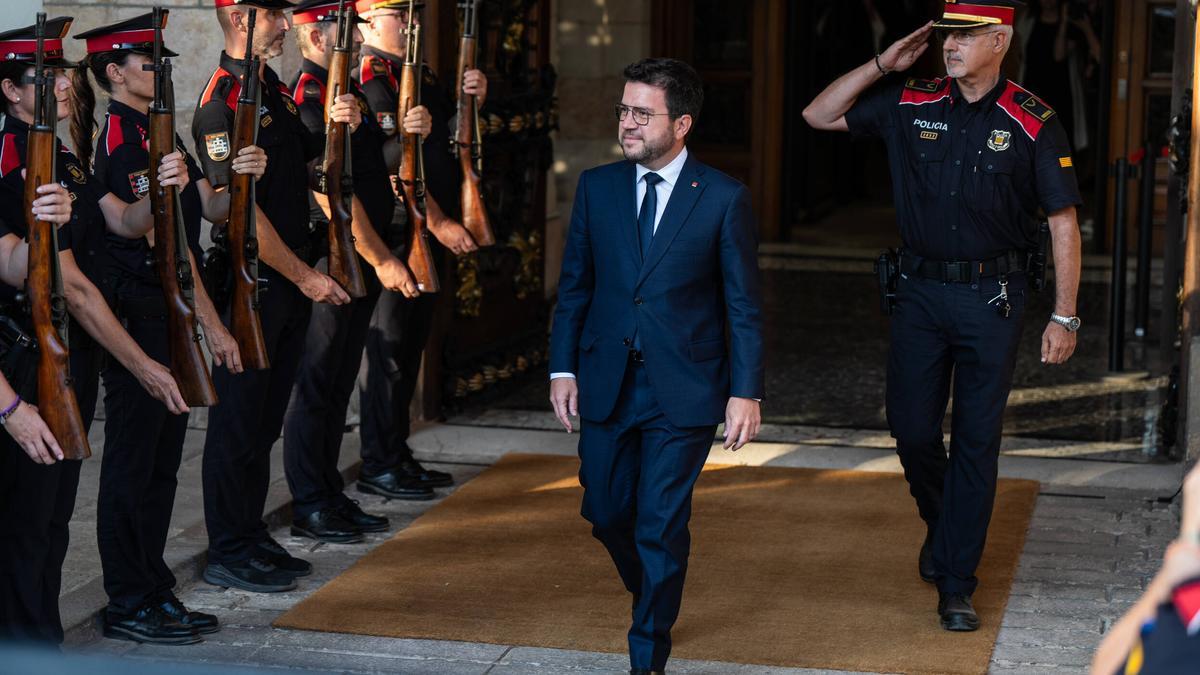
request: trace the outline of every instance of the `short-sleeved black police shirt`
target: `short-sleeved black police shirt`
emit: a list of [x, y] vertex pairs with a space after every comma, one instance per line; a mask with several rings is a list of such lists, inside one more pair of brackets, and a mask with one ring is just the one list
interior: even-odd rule
[[[432, 119], [431, 133], [423, 142], [423, 156], [427, 189], [448, 216], [457, 218], [460, 210], [459, 193], [461, 182], [460, 170], [451, 151], [452, 128], [455, 111], [455, 101], [438, 82], [436, 75], [427, 67], [422, 67], [421, 104], [428, 109]], [[398, 94], [404, 59], [383, 51], [363, 45], [358, 78], [371, 110], [384, 132], [390, 136], [402, 127], [398, 116]]]
[[[148, 196], [150, 191], [149, 118], [146, 112], [136, 110], [118, 101], [111, 101], [107, 109], [105, 123], [97, 139], [94, 163], [95, 179], [125, 203], [134, 203]], [[146, 237], [131, 239], [109, 232], [107, 236], [112, 275], [118, 280], [129, 279], [153, 286], [160, 285], [153, 261], [153, 252]], [[176, 146], [185, 153], [190, 183], [179, 196], [189, 246], [198, 260], [200, 256], [200, 237], [202, 210], [197, 182], [204, 177], [197, 163], [184, 149], [183, 141], [177, 137]]]
[[1001, 81], [988, 94], [973, 104], [963, 98], [953, 78], [923, 80], [910, 78], [901, 84], [880, 86], [862, 96], [845, 116], [850, 131], [856, 136], [882, 137], [887, 146], [898, 222], [904, 246], [917, 255], [936, 260], [985, 260], [1016, 250], [1035, 248], [1039, 206], [1046, 214], [1082, 203], [1066, 133], [1055, 113], [1036, 97], [1010, 81]]
[[[350, 91], [357, 97], [363, 120], [351, 137], [352, 172], [355, 195], [360, 199], [373, 227], [381, 234], [391, 221], [395, 205], [395, 197], [389, 177], [389, 172], [382, 149], [388, 138], [375, 116], [371, 114], [365, 97], [356, 83], [352, 79], [349, 83]], [[325, 141], [325, 124], [324, 113], [328, 70], [308, 59], [303, 59], [296, 81], [292, 87], [302, 120], [311, 133], [318, 137], [323, 145]], [[324, 220], [324, 214], [318, 211], [320, 220]]]
[[[261, 97], [261, 117], [256, 144], [266, 152], [268, 160], [265, 174], [256, 183], [256, 202], [272, 223], [285, 245], [297, 250], [307, 245], [309, 237], [309, 215], [307, 193], [309, 184], [307, 163], [321, 154], [322, 144], [304, 126], [290, 91], [270, 67], [265, 67], [260, 87]], [[214, 186], [221, 187], [229, 183], [231, 171], [233, 127], [237, 101], [241, 91], [241, 63], [222, 52], [219, 67], [211, 77], [200, 98], [192, 126], [192, 132], [203, 171]]]
[[[78, 158], [60, 143], [56, 171], [59, 182], [67, 188], [72, 202], [72, 215], [69, 223], [58, 230], [59, 250], [71, 250], [80, 269], [98, 287], [105, 289], [103, 273], [106, 266], [105, 221], [98, 202], [106, 193], [84, 168]], [[6, 115], [0, 134], [0, 216], [6, 231], [22, 238], [27, 236], [24, 202], [25, 181], [20, 172], [26, 166], [25, 155], [29, 125], [12, 115]], [[4, 288], [0, 292], [0, 301], [7, 302], [13, 299], [16, 290], [0, 284]]]

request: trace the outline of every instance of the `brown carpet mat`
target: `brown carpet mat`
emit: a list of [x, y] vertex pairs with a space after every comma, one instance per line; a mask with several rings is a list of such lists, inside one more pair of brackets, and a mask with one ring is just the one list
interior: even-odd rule
[[[950, 634], [939, 629], [935, 590], [916, 576], [916, 556], [924, 531], [902, 477], [898, 474], [760, 467], [709, 466], [696, 487], [692, 522], [693, 546], [681, 615], [675, 628], [673, 657], [770, 665], [903, 673], [985, 673], [988, 665], [1038, 490], [1036, 481], [1000, 480], [975, 606], [984, 622], [978, 632]], [[276, 627], [395, 637], [464, 641], [624, 653], [631, 604], [610, 560], [579, 514], [578, 460], [571, 457], [517, 454], [507, 456], [274, 622]]]

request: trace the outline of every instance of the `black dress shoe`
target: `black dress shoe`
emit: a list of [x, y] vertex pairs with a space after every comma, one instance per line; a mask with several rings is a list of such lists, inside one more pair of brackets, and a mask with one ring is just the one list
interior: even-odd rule
[[363, 540], [362, 531], [344, 518], [334, 508], [325, 508], [293, 521], [291, 535], [307, 537], [328, 543], [357, 543]]
[[970, 595], [962, 593], [939, 593], [938, 611], [942, 627], [949, 631], [966, 632], [978, 630], [980, 623], [978, 616], [973, 607]]
[[199, 612], [189, 611], [178, 598], [171, 594], [156, 605], [161, 611], [177, 623], [194, 628], [198, 634], [210, 634], [219, 631], [219, 621], [215, 615]]
[[396, 470], [403, 475], [416, 479], [421, 484], [432, 488], [441, 487], [448, 487], [454, 484], [453, 476], [448, 473], [424, 468], [416, 459], [411, 458], [404, 460]]
[[657, 671], [646, 669], [640, 669], [634, 668], [630, 670], [630, 675], [664, 675], [665, 671]]
[[202, 576], [206, 582], [214, 585], [239, 589], [251, 592], [268, 593], [287, 591], [296, 588], [295, 576], [280, 570], [270, 563], [259, 558], [253, 558], [237, 563], [217, 564], [209, 563]]
[[276, 567], [280, 571], [296, 577], [308, 576], [312, 571], [312, 565], [307, 561], [293, 556], [277, 542], [268, 536], [266, 540], [260, 541], [257, 545], [259, 556]]
[[345, 499], [338, 506], [334, 507], [342, 517], [363, 532], [386, 532], [389, 527], [389, 520], [385, 517], [372, 515], [363, 511], [355, 500]]
[[359, 492], [387, 497], [391, 499], [406, 500], [429, 500], [434, 498], [435, 494], [430, 486], [421, 484], [419, 480], [395, 470], [374, 476], [360, 475], [356, 487]]
[[929, 531], [920, 550], [918, 564], [918, 570], [920, 579], [928, 583], [934, 583], [936, 580], [936, 569], [933, 564], [932, 553], [932, 546], [933, 532]]
[[173, 619], [157, 606], [150, 605], [129, 616], [116, 615], [105, 612], [103, 632], [105, 637], [128, 640], [141, 643], [172, 645], [194, 644], [202, 641], [195, 627], [183, 625]]

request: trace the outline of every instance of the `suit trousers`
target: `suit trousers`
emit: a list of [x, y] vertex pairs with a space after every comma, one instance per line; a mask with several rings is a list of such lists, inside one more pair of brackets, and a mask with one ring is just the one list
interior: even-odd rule
[[[34, 463], [7, 433], [0, 432], [0, 641], [60, 644], [64, 635], [59, 608], [63, 564], [69, 547], [69, 524], [74, 508], [82, 461], [64, 460], [48, 466]], [[100, 349], [88, 339], [87, 347], [70, 351], [70, 366], [76, 395], [85, 429], [89, 429], [93, 419], [98, 395]]]
[[[905, 474], [922, 519], [933, 534], [933, 561], [936, 571], [939, 592], [973, 593], [978, 583], [975, 573], [982, 556], [995, 495], [1003, 414], [1011, 385], [1024, 319], [1026, 280], [1021, 274], [1009, 276], [1008, 293], [1012, 311], [1007, 318], [1000, 316], [995, 304], [989, 304], [1001, 291], [997, 277], [980, 279], [975, 283], [948, 283], [905, 276], [899, 280], [896, 307], [891, 320], [891, 338], [887, 382], [887, 416]], [[953, 405], [949, 454], [943, 440], [942, 423], [953, 386]]]
[[413, 455], [407, 441], [411, 429], [410, 408], [420, 369], [422, 356], [432, 328], [437, 294], [424, 294], [411, 300], [396, 292], [383, 291], [371, 317], [362, 363], [357, 382], [360, 397], [362, 474], [378, 475], [393, 469]]
[[373, 311], [380, 294], [379, 284], [364, 261], [368, 295], [341, 306], [321, 304], [315, 306], [307, 328], [306, 343], [284, 422], [284, 458], [287, 481], [294, 499], [293, 514], [298, 519], [336, 504], [341, 497], [344, 486], [338, 463], [349, 401], [353, 392]]
[[223, 368], [215, 369], [213, 377], [220, 403], [210, 409], [202, 469], [205, 517], [209, 540], [208, 560], [214, 563], [235, 563], [253, 557], [256, 545], [267, 538], [267, 528], [262, 518], [270, 480], [270, 450], [280, 434], [298, 365], [303, 352], [312, 302], [291, 283], [275, 275], [262, 297], [260, 315], [271, 368], [234, 374]]
[[578, 449], [581, 461], [580, 478], [584, 491], [581, 515], [593, 525], [593, 535], [606, 547], [627, 590], [633, 595], [633, 621], [628, 636], [632, 668], [663, 670], [671, 649], [670, 631], [679, 613], [690, 546], [689, 522], [693, 488], [711, 448], [717, 426], [681, 428], [672, 424], [660, 408], [644, 366], [629, 362], [614, 413], [603, 423], [583, 422]]
[[[104, 370], [105, 447], [102, 459], [97, 510], [97, 541], [103, 572], [104, 587], [109, 599], [108, 612], [117, 615], [132, 615], [144, 605], [171, 592], [177, 582], [163, 558], [170, 525], [188, 419], [188, 415], [175, 415], [146, 391], [132, 374], [113, 359]], [[149, 357], [169, 367], [170, 357], [166, 322], [162, 317], [128, 317], [124, 322], [127, 331]]]

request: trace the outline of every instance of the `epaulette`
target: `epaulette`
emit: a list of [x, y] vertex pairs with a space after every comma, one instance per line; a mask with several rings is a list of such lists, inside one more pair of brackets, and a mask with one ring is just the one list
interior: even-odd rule
[[23, 164], [17, 145], [16, 134], [12, 133], [5, 133], [0, 141], [0, 178], [4, 178], [13, 171], [19, 168]]
[[112, 113], [106, 113], [107, 118], [104, 133], [104, 147], [106, 156], [111, 156], [123, 143], [139, 144], [148, 149], [148, 135], [146, 130], [132, 121]]
[[214, 100], [223, 101], [231, 110], [236, 109], [237, 99], [240, 94], [241, 84], [237, 77], [222, 68], [218, 68], [209, 81], [201, 97], [201, 106], [209, 103]]
[[1036, 141], [1037, 136], [1046, 123], [1054, 116], [1055, 112], [1036, 96], [1012, 82], [1008, 81], [1005, 89], [997, 100], [997, 104], [1015, 121], [1020, 125], [1030, 139]]
[[950, 96], [949, 78], [940, 78], [931, 80], [916, 78], [907, 78], [903, 87], [899, 104], [921, 105], [940, 101]]
[[297, 104], [303, 104], [307, 101], [323, 105], [325, 98], [325, 86], [316, 76], [310, 73], [301, 73], [296, 83], [295, 88], [296, 95], [295, 100]]
[[388, 82], [388, 86], [393, 90], [398, 90], [399, 86], [398, 80], [385, 60], [376, 56], [367, 56], [362, 59], [360, 66], [360, 84], [364, 86], [373, 79], [380, 78], [384, 78]]

